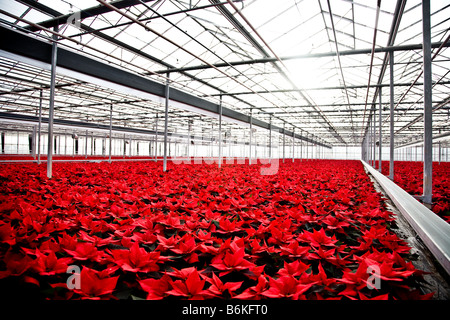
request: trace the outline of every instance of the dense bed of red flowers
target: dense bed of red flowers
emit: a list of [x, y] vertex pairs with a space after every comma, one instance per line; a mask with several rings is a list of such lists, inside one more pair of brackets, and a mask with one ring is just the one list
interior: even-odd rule
[[[450, 162], [433, 162], [433, 174], [432, 179], [433, 187], [433, 200], [432, 211], [450, 223]], [[420, 196], [423, 194], [423, 162], [403, 161], [396, 161], [394, 164], [394, 182], [411, 195]], [[382, 161], [382, 174], [389, 175], [389, 161]]]
[[[421, 294], [420, 288], [423, 284], [423, 272], [413, 266], [409, 246], [395, 234], [395, 220], [386, 209], [381, 195], [377, 193], [359, 161], [314, 160], [281, 163], [275, 175], [260, 175], [261, 165], [235, 164], [218, 168], [216, 164], [169, 164], [167, 173], [162, 173], [162, 163], [147, 162], [79, 163], [54, 163], [54, 179], [46, 179], [45, 165], [27, 164], [2, 164], [0, 172], [0, 288], [33, 288], [37, 297], [49, 299], [279, 299], [430, 299], [433, 294]], [[67, 287], [68, 266], [77, 266], [81, 271], [78, 278], [82, 286], [71, 289]], [[372, 288], [378, 280], [379, 288]], [[379, 273], [371, 274], [374, 267]]]

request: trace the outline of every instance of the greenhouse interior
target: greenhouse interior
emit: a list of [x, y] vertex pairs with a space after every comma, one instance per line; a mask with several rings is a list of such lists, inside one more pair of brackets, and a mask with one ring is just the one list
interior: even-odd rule
[[279, 0], [0, 0], [0, 286], [7, 289], [4, 298], [25, 297], [31, 300], [167, 300], [262, 301], [254, 312], [267, 316], [269, 302], [284, 300], [450, 300], [450, 2], [446, 0]]

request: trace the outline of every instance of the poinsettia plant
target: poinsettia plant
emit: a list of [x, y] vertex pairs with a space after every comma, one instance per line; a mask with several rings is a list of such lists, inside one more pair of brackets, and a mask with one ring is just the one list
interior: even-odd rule
[[[162, 172], [162, 164], [156, 162], [54, 163], [54, 178], [46, 179], [45, 166], [33, 164], [1, 164], [0, 173], [0, 286], [34, 286], [38, 297], [48, 299], [312, 299], [430, 299], [432, 294], [422, 295], [423, 273], [412, 265], [409, 245], [396, 235], [394, 218], [386, 208], [382, 195], [377, 193], [359, 161], [315, 160], [280, 163], [279, 171], [273, 175], [260, 175], [261, 164], [225, 164], [219, 169], [216, 164], [169, 164], [167, 172]], [[74, 265], [80, 268], [80, 287], [69, 289], [67, 268]], [[374, 276], [380, 285], [377, 289], [367, 286]], [[379, 270], [378, 275], [368, 272], [369, 266]]]
[[[450, 162], [433, 162], [432, 188], [433, 186], [432, 199], [433, 203], [431, 209], [435, 213], [446, 221], [450, 223]], [[394, 164], [394, 182], [407, 192], [414, 196], [422, 196], [423, 192], [423, 162], [419, 161], [396, 161]], [[382, 173], [389, 176], [389, 161], [382, 161]]]

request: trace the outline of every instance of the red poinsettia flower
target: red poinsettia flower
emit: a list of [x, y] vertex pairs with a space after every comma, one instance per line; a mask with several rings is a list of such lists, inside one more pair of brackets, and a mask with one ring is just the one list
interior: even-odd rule
[[330, 247], [334, 247], [337, 241], [334, 235], [330, 237], [326, 235], [325, 231], [322, 227], [319, 231], [313, 230], [313, 232], [304, 231], [302, 235], [298, 237], [298, 238], [302, 240], [302, 241], [309, 242], [311, 246], [315, 247], [326, 246]]
[[150, 245], [156, 242], [157, 240], [157, 236], [150, 230], [146, 230], [146, 232], [145, 233], [139, 232], [135, 232], [131, 237], [131, 239], [135, 242], [144, 243], [142, 244]]
[[138, 280], [141, 287], [147, 294], [147, 300], [161, 300], [169, 295], [166, 293], [172, 289], [171, 280], [168, 275], [164, 274], [160, 279], [150, 279]]
[[307, 254], [311, 247], [307, 246], [300, 246], [298, 242], [299, 241], [292, 241], [289, 245], [285, 246], [280, 246], [280, 250], [281, 250], [280, 254], [282, 255], [286, 255], [292, 258], [296, 258], [303, 257]]
[[97, 248], [94, 244], [85, 242], [80, 242], [82, 243], [77, 243], [75, 249], [73, 250], [64, 249], [66, 252], [73, 256], [74, 259], [79, 260], [87, 260], [100, 261], [103, 257], [103, 252], [97, 250]]
[[41, 275], [54, 275], [60, 273], [66, 273], [68, 265], [72, 263], [73, 259], [69, 257], [63, 258], [58, 259], [53, 251], [47, 255], [43, 254], [36, 248], [36, 255], [37, 259], [35, 261], [33, 266], [33, 270], [37, 272]]
[[270, 286], [268, 290], [263, 292], [262, 295], [271, 298], [287, 298], [291, 299], [296, 300], [298, 299], [300, 295], [307, 291], [314, 283], [305, 284], [301, 284], [297, 279], [292, 276], [282, 276], [277, 279], [269, 278]]
[[179, 236], [173, 236], [169, 238], [168, 239], [162, 236], [158, 235], [157, 234], [157, 238], [159, 242], [159, 246], [158, 246], [157, 250], [162, 251], [164, 251], [175, 248], [180, 239]]
[[101, 238], [97, 236], [93, 235], [93, 236], [88, 235], [87, 233], [82, 230], [80, 230], [79, 235], [80, 235], [80, 239], [86, 242], [88, 242], [92, 243], [95, 247], [99, 248], [100, 247], [105, 246], [109, 244], [117, 243], [119, 241], [117, 240], [113, 240], [113, 238], [114, 237], [110, 236], [106, 238]]
[[187, 268], [186, 268], [179, 270], [175, 268], [171, 268], [174, 270], [172, 271], [167, 271], [166, 274], [172, 277], [178, 278], [184, 280], [186, 280], [191, 273], [196, 271], [197, 269], [194, 267], [189, 267]]
[[268, 282], [265, 276], [261, 275], [258, 278], [257, 283], [255, 286], [245, 289], [242, 293], [237, 295], [233, 297], [234, 299], [253, 300], [259, 300], [263, 298], [263, 293], [268, 290], [269, 286], [268, 287]]
[[292, 240], [293, 236], [291, 233], [281, 229], [280, 230], [278, 225], [272, 225], [268, 228], [270, 231], [271, 235], [272, 236], [268, 238], [267, 243], [273, 245], [282, 245], [286, 243], [288, 243]]
[[281, 276], [299, 276], [303, 273], [310, 268], [310, 265], [305, 264], [298, 260], [296, 260], [291, 263], [286, 263], [288, 262], [284, 261], [284, 268], [280, 269], [277, 273]]
[[226, 282], [225, 284], [213, 273], [211, 278], [205, 277], [206, 281], [210, 283], [211, 285], [207, 290], [211, 297], [221, 297], [227, 290], [231, 297], [233, 297], [234, 292], [240, 288], [243, 282], [244, 281], [236, 282]]
[[80, 277], [80, 289], [74, 289], [74, 292], [80, 295], [82, 299], [86, 299], [97, 300], [104, 298], [108, 299], [112, 298], [111, 294], [114, 290], [116, 286], [119, 276], [113, 277], [108, 277], [106, 272], [99, 272], [95, 270], [85, 267], [81, 270]]
[[71, 236], [64, 232], [62, 235], [62, 237], [58, 237], [58, 241], [62, 250], [66, 250], [65, 249], [73, 251], [76, 250], [77, 245], [78, 243], [77, 238], [74, 234], [74, 236]]
[[194, 236], [203, 244], [211, 244], [214, 242], [214, 238], [212, 237], [211, 232], [208, 232], [200, 229]]
[[330, 230], [337, 230], [337, 232], [345, 233], [344, 232], [343, 228], [351, 225], [347, 222], [337, 218], [335, 216], [331, 215], [328, 215], [321, 221], [327, 225], [326, 228]]
[[185, 254], [192, 253], [197, 247], [195, 240], [195, 238], [189, 234], [187, 234], [181, 238], [177, 243], [174, 248], [171, 248], [171, 252], [172, 251], [178, 254]]
[[213, 258], [211, 261], [211, 265], [219, 270], [224, 270], [218, 276], [222, 276], [227, 274], [235, 270], [238, 271], [247, 269], [256, 265], [244, 259], [245, 255], [245, 248], [241, 248], [234, 253], [226, 252], [225, 255], [222, 254]]
[[241, 227], [243, 223], [243, 221], [237, 221], [235, 220], [231, 221], [225, 217], [221, 217], [220, 219], [219, 217], [219, 229], [216, 229], [214, 232], [226, 234], [224, 233], [229, 233], [241, 231]]
[[115, 250], [110, 250], [114, 260], [113, 262], [122, 268], [122, 270], [132, 272], [151, 272], [160, 270], [157, 264], [160, 256], [160, 251], [148, 252], [143, 248], [140, 248], [138, 243], [136, 241], [129, 250], [123, 250], [119, 249]]
[[3, 259], [6, 265], [6, 271], [0, 271], [0, 279], [10, 276], [19, 276], [26, 272], [33, 264], [33, 259], [27, 255], [20, 253], [14, 253], [10, 248], [6, 253]]
[[195, 270], [191, 272], [185, 281], [181, 280], [171, 281], [171, 284], [173, 289], [166, 292], [169, 295], [178, 296], [187, 298], [190, 300], [203, 300], [207, 293], [203, 290], [206, 280], [201, 280], [198, 272]]
[[12, 228], [10, 223], [6, 223], [4, 224], [0, 224], [0, 242], [6, 243], [12, 246], [13, 245], [16, 243], [15, 234], [14, 229]]

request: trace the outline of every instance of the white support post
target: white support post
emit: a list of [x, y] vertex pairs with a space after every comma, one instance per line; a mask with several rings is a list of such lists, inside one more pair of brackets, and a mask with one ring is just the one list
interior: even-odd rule
[[31, 146], [31, 152], [33, 159], [36, 159], [36, 136], [37, 130], [36, 126], [33, 126], [32, 136], [31, 141], [32, 145]]
[[272, 115], [270, 115], [269, 124], [269, 163], [271, 162], [272, 156]]
[[191, 137], [191, 133], [192, 125], [191, 120], [188, 120], [188, 133], [187, 150], [187, 157], [190, 164], [190, 153]]
[[431, 60], [431, 25], [430, 4], [430, 0], [422, 0], [422, 10], [423, 18], [422, 16], [423, 34], [423, 46], [424, 94], [424, 158], [423, 181], [423, 197], [422, 199], [425, 204], [432, 204], [432, 126], [432, 83]]
[[249, 165], [253, 164], [252, 163], [252, 136], [253, 132], [252, 123], [252, 107], [250, 110], [250, 128], [249, 145]]
[[382, 118], [382, 89], [380, 86], [379, 91], [379, 141], [379, 155], [379, 172], [382, 172]]
[[155, 135], [154, 152], [154, 161], [157, 162], [158, 146], [157, 141], [158, 143], [158, 113], [156, 114], [155, 127]]
[[37, 163], [39, 164], [41, 163], [40, 159], [41, 153], [41, 135], [42, 117], [42, 105], [43, 95], [43, 91], [41, 88], [40, 92], [39, 107], [39, 111], [38, 130], [38, 138], [37, 147], [38, 159]]
[[285, 122], [283, 122], [283, 164], [285, 161], [285, 135], [286, 137], [285, 132]]
[[222, 164], [222, 124], [222, 95], [220, 95], [219, 114], [219, 138], [218, 136], [219, 142], [218, 140], [219, 146], [219, 152], [218, 167], [221, 168]]
[[108, 162], [111, 163], [112, 145], [112, 116], [113, 106], [111, 103], [110, 108], [110, 112], [109, 135], [109, 157]]
[[[57, 50], [57, 36], [55, 33], [52, 38], [53, 38], [51, 56], [51, 65], [50, 88], [49, 114], [48, 127], [48, 142], [47, 163], [47, 177], [52, 179], [53, 149], [53, 123], [54, 113], [55, 91], [56, 72]], [[58, 27], [54, 27], [54, 31], [58, 33]]]
[[170, 87], [169, 79], [170, 73], [167, 73], [167, 78], [165, 92], [165, 112], [164, 133], [164, 152], [163, 167], [163, 171], [166, 172], [167, 170], [167, 153], [168, 133], [168, 118], [169, 98], [169, 85]]
[[87, 160], [88, 144], [88, 130], [86, 130], [85, 139], [85, 157]]
[[394, 178], [394, 161], [395, 157], [394, 148], [394, 53], [392, 50], [389, 54], [390, 74], [390, 154], [389, 159], [390, 163], [389, 170], [389, 177], [393, 182]]
[[294, 148], [295, 142], [295, 127], [293, 127], [292, 132], [292, 162], [294, 162], [294, 154], [295, 146]]

